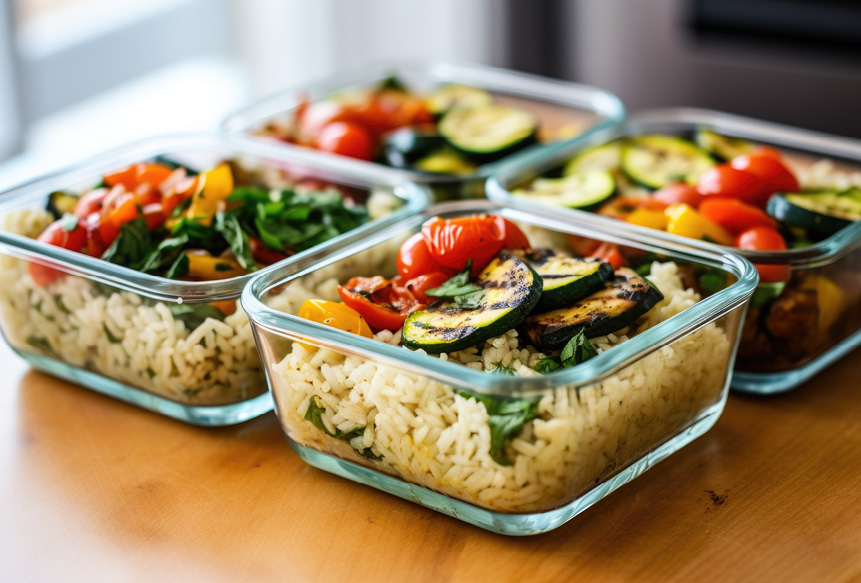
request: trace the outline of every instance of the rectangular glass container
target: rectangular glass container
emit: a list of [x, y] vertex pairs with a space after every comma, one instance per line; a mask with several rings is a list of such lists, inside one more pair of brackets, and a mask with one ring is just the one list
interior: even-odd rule
[[[288, 265], [313, 253], [319, 257], [421, 211], [428, 202], [427, 190], [374, 168], [296, 148], [279, 148], [236, 137], [180, 136], [147, 140], [123, 147], [3, 193], [0, 203], [0, 329], [9, 345], [34, 367], [144, 408], [198, 425], [225, 425], [241, 422], [271, 410], [272, 405], [247, 317], [238, 307], [239, 295], [252, 274], [208, 282], [179, 281], [158, 277], [38, 241], [34, 238], [52, 219], [45, 211], [49, 193], [58, 190], [76, 191], [91, 188], [107, 172], [161, 156], [203, 171], [224, 160], [231, 160], [238, 185], [250, 181], [261, 187], [283, 188], [302, 179], [322, 181], [340, 190], [344, 195], [366, 206], [374, 219], [356, 229], [280, 262]], [[29, 274], [29, 263], [47, 265], [67, 275], [46, 286], [37, 285]], [[207, 305], [216, 302], [231, 304], [225, 312]]]
[[[609, 221], [593, 223], [588, 215], [560, 218], [548, 212], [534, 212], [517, 205], [506, 207], [486, 201], [440, 204], [324, 258], [311, 257], [255, 277], [243, 292], [242, 303], [251, 320], [280, 420], [291, 447], [309, 464], [355, 481], [372, 486], [490, 530], [511, 535], [537, 534], [557, 527], [709, 429], [723, 410], [744, 311], [758, 279], [753, 266], [738, 256], [705, 243], [670, 240], [656, 232], [636, 233]], [[486, 372], [389, 343], [354, 335], [294, 316], [301, 298], [337, 299], [336, 284], [354, 276], [393, 275], [398, 246], [432, 216], [451, 218], [491, 212], [512, 220], [527, 232], [534, 246], [564, 246], [570, 234], [599, 238], [661, 257], [663, 261], [727, 273], [727, 287], [699, 300], [677, 280], [661, 288], [667, 299], [655, 307], [659, 322], [580, 365], [543, 375], [515, 376]], [[473, 396], [510, 408], [537, 407], [541, 419], [526, 423], [507, 451], [514, 452], [507, 466], [490, 453], [491, 432], [486, 406]], [[510, 365], [502, 354], [499, 366]]]
[[[256, 134], [269, 124], [287, 124], [303, 98], [315, 102], [339, 93], [376, 86], [393, 75], [414, 91], [427, 92], [443, 84], [453, 83], [474, 86], [492, 93], [497, 101], [524, 108], [538, 115], [542, 127], [551, 126], [554, 130], [565, 129], [569, 135], [558, 139], [563, 142], [575, 141], [600, 129], [611, 127], [624, 119], [625, 110], [620, 100], [609, 92], [590, 86], [485, 66], [439, 62], [393, 63], [338, 75], [274, 95], [233, 114], [222, 123], [222, 129], [229, 133]], [[399, 169], [414, 182], [430, 185], [438, 199], [483, 197], [482, 185], [495, 166], [507, 158], [480, 166], [473, 176], [435, 174]], [[538, 143], [522, 151], [539, 152], [551, 144]], [[365, 162], [377, 167], [392, 168], [381, 163]]]
[[[808, 246], [780, 251], [754, 251], [726, 247], [757, 264], [788, 266], [793, 276], [780, 297], [774, 299], [761, 292], [755, 293], [743, 332], [732, 383], [734, 390], [763, 394], [782, 392], [795, 388], [861, 344], [861, 222], [855, 222], [826, 239]], [[748, 118], [706, 110], [692, 109], [668, 109], [637, 113], [617, 128], [591, 136], [581, 143], [560, 145], [540, 156], [525, 155], [498, 169], [498, 173], [487, 182], [488, 197], [504, 205], [517, 201], [510, 191], [530, 182], [535, 178], [555, 171], [583, 149], [620, 137], [645, 134], [689, 135], [699, 127], [773, 146], [781, 150], [789, 161], [801, 168], [823, 158], [831, 159], [840, 173], [861, 172], [861, 142]], [[776, 335], [786, 313], [797, 302], [814, 302], [817, 310], [788, 334]], [[584, 212], [562, 207], [552, 207], [568, 216], [581, 216]]]

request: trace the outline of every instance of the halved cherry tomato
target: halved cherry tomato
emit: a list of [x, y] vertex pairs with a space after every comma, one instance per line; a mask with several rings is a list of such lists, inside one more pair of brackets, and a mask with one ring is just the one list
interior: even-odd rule
[[203, 181], [200, 175], [186, 177], [178, 181], [175, 185], [163, 192], [162, 199], [163, 208], [168, 216], [185, 200], [199, 193], [202, 189]]
[[83, 195], [77, 202], [74, 211], [75, 215], [81, 218], [87, 217], [93, 212], [97, 212], [101, 210], [104, 201], [110, 191], [108, 188], [97, 188]]
[[[81, 251], [86, 243], [86, 229], [80, 224], [76, 224], [74, 229], [67, 231], [62, 220], [58, 220], [51, 224], [38, 236], [37, 240], [44, 243], [77, 252]], [[29, 263], [29, 273], [38, 286], [46, 286], [60, 278], [64, 274], [46, 265], [35, 263]]]
[[764, 205], [774, 192], [797, 192], [799, 188], [799, 182], [789, 169], [778, 159], [775, 159], [770, 153], [755, 153], [735, 157], [731, 162], [731, 166], [736, 169], [746, 171], [756, 176], [767, 185], [768, 189], [763, 196], [763, 200], [756, 200], [757, 204]]
[[140, 163], [134, 164], [122, 170], [105, 175], [104, 180], [107, 185], [111, 187], [121, 184], [127, 191], [134, 192], [141, 184], [147, 184], [154, 188], [158, 187], [173, 171], [168, 167], [161, 164]]
[[[766, 251], [783, 250], [788, 248], [784, 239], [773, 227], [759, 226], [744, 231], [736, 238], [736, 246], [742, 249]], [[763, 264], [754, 264], [759, 274], [762, 282], [771, 282], [788, 281], [791, 276], [791, 268], [787, 265]]]
[[498, 216], [479, 215], [475, 216], [450, 219], [435, 217], [422, 224], [422, 234], [432, 257], [445, 267], [459, 271], [465, 267], [468, 260], [472, 259], [472, 275], [478, 274], [497, 253], [502, 249], [506, 239], [506, 228], [505, 219]]
[[330, 123], [322, 128], [317, 138], [317, 146], [319, 150], [350, 157], [370, 161], [373, 156], [373, 139], [368, 129], [358, 123], [337, 121]]
[[108, 202], [107, 198], [101, 214], [102, 214], [101, 223], [99, 227], [99, 233], [103, 242], [108, 246], [117, 238], [121, 229], [123, 224], [131, 221], [140, 216], [141, 210], [134, 195], [129, 192], [123, 192]]
[[260, 238], [248, 236], [250, 250], [255, 260], [265, 265], [271, 265], [288, 257], [288, 255], [269, 249]]
[[395, 331], [401, 328], [408, 315], [414, 311], [426, 307], [405, 287], [401, 287], [377, 275], [373, 278], [355, 277], [349, 280], [346, 286], [338, 286], [338, 292], [344, 303], [359, 312], [373, 329], [380, 330], [384, 329]]
[[436, 300], [436, 298], [430, 297], [425, 294], [427, 290], [432, 289], [441, 285], [447, 281], [451, 276], [449, 273], [437, 271], [420, 275], [411, 279], [407, 280], [404, 285], [421, 303], [429, 304]]
[[618, 197], [611, 200], [599, 209], [598, 214], [622, 220], [627, 220], [627, 217], [639, 208], [662, 211], [667, 207], [667, 204], [651, 197]]
[[397, 257], [397, 269], [399, 274], [406, 279], [411, 279], [427, 273], [436, 272], [447, 272], [453, 275], [457, 271], [448, 269], [443, 266], [431, 255], [424, 238], [421, 233], [416, 233], [408, 239], [402, 244]]
[[603, 243], [600, 241], [576, 235], [569, 235], [568, 240], [570, 247], [576, 254], [582, 257], [587, 257], [593, 253]]
[[736, 198], [754, 204], [759, 204], [765, 191], [770, 188], [759, 177], [752, 173], [732, 167], [728, 164], [720, 164], [703, 172], [698, 179], [697, 190], [704, 196], [714, 196], [728, 198]]
[[708, 219], [724, 228], [731, 233], [736, 234], [757, 226], [775, 227], [776, 222], [759, 208], [745, 203], [737, 199], [729, 198], [708, 198], [702, 202], [699, 208], [699, 212]]
[[617, 244], [605, 242], [599, 245], [589, 256], [589, 258], [598, 258], [605, 262], [610, 263], [614, 270], [619, 269], [623, 264], [625, 260]]
[[654, 192], [650, 197], [652, 200], [660, 202], [668, 206], [674, 204], [687, 204], [696, 208], [704, 199], [703, 195], [693, 186], [685, 183], [673, 183], [662, 188]]
[[161, 202], [155, 202], [143, 206], [142, 213], [149, 230], [154, 230], [165, 222], [167, 215], [165, 214], [163, 206]]
[[316, 299], [310, 299], [303, 303], [298, 313], [299, 317], [368, 338], [372, 338], [373, 334], [368, 324], [358, 311], [342, 303]]
[[507, 219], [503, 219], [505, 226], [505, 239], [503, 245], [503, 249], [516, 250], [528, 250], [532, 248], [527, 237], [517, 225]]

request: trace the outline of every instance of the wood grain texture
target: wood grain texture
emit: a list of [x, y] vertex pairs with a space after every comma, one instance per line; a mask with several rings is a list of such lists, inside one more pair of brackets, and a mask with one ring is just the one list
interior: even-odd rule
[[525, 539], [492, 534], [394, 497], [305, 466], [286, 445], [273, 413], [234, 428], [200, 429], [154, 415], [31, 370], [4, 346], [0, 351], [0, 370], [4, 371], [0, 452], [0, 580], [5, 581], [398, 581], [593, 581], [597, 580], [744, 581], [840, 581], [861, 578], [861, 443], [860, 354], [857, 350], [796, 392], [769, 398], [731, 397], [725, 413], [713, 430], [555, 532]]

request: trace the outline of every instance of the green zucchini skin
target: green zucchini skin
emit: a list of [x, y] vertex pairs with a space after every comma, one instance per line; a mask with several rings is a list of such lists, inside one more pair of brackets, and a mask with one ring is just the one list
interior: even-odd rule
[[681, 138], [659, 135], [644, 135], [628, 138], [624, 143], [621, 156], [621, 165], [624, 172], [634, 181], [652, 189], [659, 189], [671, 183], [683, 181], [694, 185], [702, 172], [715, 165], [714, 159], [705, 151], [690, 141]]
[[830, 192], [808, 193], [781, 193], [773, 196], [769, 199], [767, 209], [768, 213], [790, 225], [800, 227], [816, 233], [821, 236], [829, 236], [839, 231], [857, 220], [861, 220], [861, 192], [853, 193], [853, 189], [844, 193]]
[[696, 144], [708, 152], [719, 161], [729, 161], [737, 156], [751, 153], [755, 149], [755, 145], [751, 142], [745, 139], [726, 136], [705, 128], [697, 130], [694, 137]]
[[447, 145], [443, 137], [436, 134], [418, 131], [413, 128], [402, 128], [391, 133], [386, 137], [382, 145], [382, 157], [387, 164], [399, 168], [409, 168], [417, 161]]
[[530, 112], [519, 108], [496, 104], [477, 107], [452, 109], [439, 120], [438, 130], [454, 149], [476, 163], [480, 164], [492, 162], [535, 143], [539, 125], [537, 117]]
[[592, 338], [608, 334], [629, 326], [664, 298], [656, 287], [630, 269], [620, 268], [604, 284], [604, 289], [576, 303], [569, 307], [529, 316], [522, 327], [523, 331], [530, 342], [541, 350], [553, 350], [560, 349], [583, 328], [586, 338]]
[[425, 104], [429, 112], [437, 119], [449, 111], [456, 108], [466, 108], [487, 106], [494, 100], [490, 93], [480, 88], [458, 84], [447, 84], [438, 88], [425, 98]]
[[562, 206], [584, 210], [596, 210], [616, 193], [616, 183], [611, 173], [607, 171], [597, 170], [590, 170], [557, 178], [538, 178], [526, 189], [518, 189], [511, 193], [522, 199], [550, 206]]
[[473, 282], [485, 289], [485, 293], [476, 307], [464, 308], [449, 300], [441, 300], [433, 303], [424, 310], [414, 312], [406, 319], [402, 332], [402, 342], [405, 347], [415, 350], [422, 349], [431, 354], [456, 351], [480, 344], [486, 340], [502, 334], [521, 324], [537, 303], [541, 295], [542, 283], [541, 277], [524, 261], [508, 253], [500, 253]]
[[542, 294], [536, 309], [539, 313], [570, 306], [601, 289], [608, 278], [613, 275], [613, 269], [611, 264], [603, 262], [599, 259], [588, 259], [556, 255], [548, 249], [534, 251], [524, 257], [541, 277], [543, 282]]
[[582, 151], [564, 165], [563, 176], [566, 176], [583, 172], [596, 170], [600, 171], [613, 172], [620, 167], [623, 140], [616, 140], [588, 148]]

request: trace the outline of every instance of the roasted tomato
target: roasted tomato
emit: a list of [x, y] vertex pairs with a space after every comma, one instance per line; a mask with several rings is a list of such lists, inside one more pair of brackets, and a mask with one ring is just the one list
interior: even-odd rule
[[736, 198], [751, 204], [760, 204], [769, 188], [759, 177], [752, 173], [732, 167], [728, 164], [721, 164], [703, 172], [698, 179], [697, 190], [706, 197], [713, 196], [725, 198]]
[[416, 298], [419, 301], [428, 305], [437, 299], [424, 294], [427, 290], [432, 289], [441, 285], [447, 281], [451, 276], [449, 273], [438, 271], [424, 274], [405, 281], [404, 285]]
[[699, 211], [703, 216], [722, 227], [731, 233], [737, 234], [757, 226], [775, 227], [775, 221], [759, 208], [745, 203], [737, 199], [727, 198], [709, 198], [700, 205]]
[[654, 192], [650, 198], [667, 206], [675, 204], [687, 204], [696, 208], [704, 199], [703, 195], [693, 186], [685, 183], [672, 183]]
[[398, 273], [405, 279], [412, 279], [421, 275], [433, 272], [445, 272], [453, 275], [456, 271], [452, 269], [448, 269], [443, 266], [431, 255], [424, 238], [421, 233], [416, 233], [408, 239], [401, 245], [397, 258], [397, 265]]
[[736, 169], [748, 172], [758, 177], [768, 188], [763, 196], [765, 200], [757, 200], [755, 204], [764, 205], [774, 192], [799, 192], [799, 182], [790, 170], [783, 164], [781, 160], [776, 158], [770, 153], [755, 153], [735, 157], [731, 162], [731, 166]]
[[323, 127], [317, 138], [317, 146], [320, 150], [349, 157], [370, 161], [373, 156], [374, 143], [370, 132], [361, 124], [354, 122], [333, 122]]
[[[65, 220], [61, 219], [48, 226], [38, 237], [38, 241], [80, 253], [87, 243], [87, 236], [86, 229], [76, 220], [73, 228], [69, 229], [69, 225]], [[46, 265], [38, 263], [29, 263], [29, 271], [35, 283], [40, 286], [50, 285], [64, 274]]]
[[444, 267], [458, 271], [462, 270], [466, 265], [468, 260], [472, 260], [472, 275], [478, 274], [487, 264], [505, 245], [507, 233], [505, 218], [497, 216], [480, 215], [452, 219], [432, 218], [422, 225], [422, 234], [432, 257]]
[[384, 329], [394, 331], [400, 329], [409, 314], [414, 311], [425, 307], [410, 290], [380, 276], [370, 277], [355, 277], [349, 280], [345, 286], [338, 286], [338, 292], [344, 303], [359, 312], [373, 329], [378, 330]]
[[[787, 248], [786, 242], [777, 230], [772, 227], [762, 226], [757, 226], [743, 232], [736, 238], [736, 246], [742, 249], [765, 251], [783, 250]], [[792, 275], [789, 265], [761, 264], [754, 264], [759, 274], [762, 282], [771, 282], [788, 281]]]

